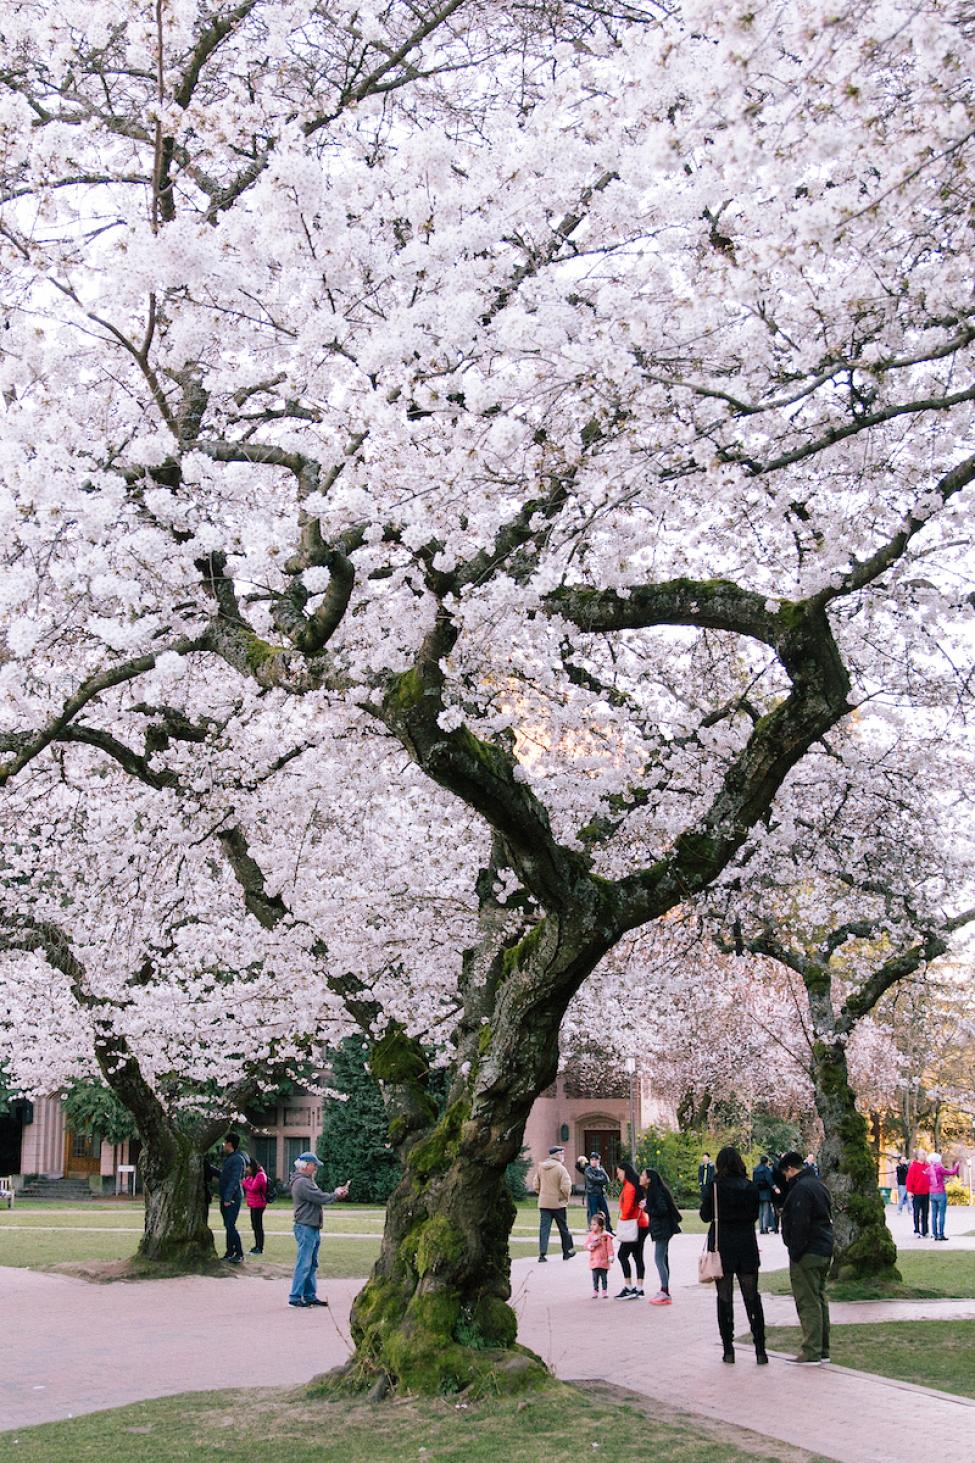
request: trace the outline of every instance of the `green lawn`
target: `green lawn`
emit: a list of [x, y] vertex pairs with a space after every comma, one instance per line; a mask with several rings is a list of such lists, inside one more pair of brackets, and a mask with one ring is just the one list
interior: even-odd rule
[[[833, 1325], [831, 1329], [830, 1351], [834, 1363], [968, 1397], [975, 1397], [975, 1320], [901, 1322]], [[800, 1339], [799, 1327], [770, 1327], [766, 1342], [771, 1349], [797, 1353]]]
[[826, 1463], [803, 1450], [779, 1446], [751, 1432], [699, 1418], [690, 1419], [638, 1397], [598, 1385], [582, 1389], [553, 1382], [542, 1391], [517, 1398], [465, 1403], [456, 1399], [395, 1401], [377, 1404], [353, 1400], [324, 1401], [309, 1398], [303, 1389], [265, 1389], [246, 1392], [189, 1393], [62, 1422], [0, 1434], [0, 1460], [34, 1463], [62, 1459], [77, 1463], [145, 1463], [176, 1463], [180, 1460], [259, 1458], [274, 1463], [318, 1463], [323, 1458], [342, 1458], [344, 1463], [373, 1463], [377, 1460], [462, 1460], [466, 1463], [554, 1463], [596, 1452], [611, 1458], [653, 1458], [654, 1463]]
[[[13, 1210], [0, 1210], [0, 1266], [41, 1267], [65, 1261], [80, 1262], [121, 1260], [134, 1254], [143, 1230], [142, 1203], [108, 1201], [72, 1205], [46, 1201], [20, 1201]], [[326, 1277], [367, 1275], [377, 1254], [386, 1211], [379, 1207], [361, 1208], [335, 1204], [326, 1210], [322, 1268]], [[291, 1265], [295, 1255], [290, 1204], [278, 1202], [266, 1212], [264, 1261]], [[537, 1204], [520, 1203], [510, 1239], [512, 1258], [531, 1256], [536, 1251], [538, 1230]], [[579, 1234], [585, 1229], [585, 1210], [574, 1206], [569, 1213], [570, 1227]], [[700, 1233], [705, 1227], [691, 1210], [683, 1215], [683, 1232]], [[223, 1233], [215, 1204], [209, 1215], [218, 1246], [222, 1250]], [[239, 1226], [246, 1252], [251, 1246], [250, 1222], [242, 1210]]]
[[[912, 1251], [899, 1254], [897, 1263], [902, 1276], [902, 1283], [894, 1287], [883, 1287], [870, 1280], [840, 1282], [830, 1286], [829, 1295], [833, 1300], [975, 1298], [975, 1250], [932, 1254]], [[762, 1290], [771, 1294], [790, 1294], [788, 1269], [763, 1275]]]

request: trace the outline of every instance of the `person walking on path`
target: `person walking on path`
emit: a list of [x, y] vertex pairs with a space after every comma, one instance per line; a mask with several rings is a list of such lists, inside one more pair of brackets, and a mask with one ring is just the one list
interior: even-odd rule
[[905, 1155], [901, 1155], [898, 1159], [895, 1169], [895, 1179], [898, 1195], [898, 1215], [908, 1206], [909, 1200], [907, 1185], [907, 1178], [909, 1167], [908, 1161]]
[[590, 1223], [595, 1214], [602, 1213], [605, 1220], [606, 1229], [609, 1234], [613, 1233], [611, 1216], [606, 1196], [609, 1180], [608, 1172], [601, 1166], [601, 1155], [596, 1151], [589, 1155], [588, 1164], [584, 1164], [582, 1171], [585, 1183], [585, 1193], [587, 1208], [587, 1219]]
[[247, 1164], [247, 1172], [242, 1181], [246, 1205], [248, 1209], [254, 1240], [254, 1245], [249, 1252], [254, 1255], [262, 1255], [264, 1247], [264, 1235], [263, 1220], [267, 1202], [268, 1182], [266, 1173], [256, 1158], [251, 1158]]
[[553, 1220], [557, 1224], [562, 1244], [562, 1258], [567, 1261], [575, 1256], [574, 1244], [566, 1218], [566, 1207], [572, 1191], [571, 1177], [563, 1162], [564, 1150], [560, 1145], [549, 1148], [548, 1158], [539, 1165], [537, 1177], [539, 1220], [539, 1263], [546, 1262], [549, 1239]]
[[943, 1241], [947, 1239], [944, 1231], [947, 1203], [946, 1178], [958, 1176], [960, 1166], [958, 1162], [950, 1169], [945, 1167], [940, 1153], [934, 1151], [930, 1156], [927, 1171], [929, 1183], [929, 1200], [932, 1238], [936, 1241]]
[[707, 1246], [712, 1251], [717, 1247], [723, 1271], [722, 1278], [716, 1281], [717, 1322], [723, 1349], [722, 1361], [731, 1364], [735, 1363], [734, 1340], [734, 1280], [737, 1276], [754, 1344], [757, 1365], [767, 1364], [764, 1311], [758, 1287], [760, 1260], [755, 1228], [759, 1213], [759, 1191], [757, 1185], [748, 1179], [743, 1159], [735, 1146], [726, 1146], [717, 1155], [714, 1180], [706, 1187], [699, 1212], [701, 1219], [710, 1225]]
[[912, 1198], [915, 1236], [927, 1238], [928, 1232], [930, 1179], [928, 1171], [926, 1151], [918, 1148], [908, 1169], [906, 1184], [908, 1191]]
[[225, 1230], [226, 1246], [222, 1259], [234, 1265], [243, 1261], [243, 1247], [236, 1223], [241, 1206], [242, 1192], [241, 1186], [245, 1163], [243, 1155], [239, 1153], [239, 1136], [233, 1131], [226, 1135], [223, 1146], [224, 1156], [219, 1177], [219, 1195], [221, 1215]]
[[797, 1151], [783, 1156], [781, 1165], [788, 1187], [782, 1211], [782, 1233], [789, 1255], [789, 1275], [802, 1333], [799, 1355], [789, 1360], [798, 1365], [819, 1365], [830, 1360], [830, 1324], [826, 1285], [834, 1243], [830, 1192], [824, 1183], [806, 1166]]
[[[613, 1298], [623, 1300], [636, 1300], [644, 1297], [643, 1281], [645, 1277], [644, 1246], [649, 1230], [649, 1220], [645, 1210], [645, 1194], [637, 1174], [629, 1163], [621, 1161], [617, 1166], [616, 1175], [622, 1186], [619, 1203], [619, 1219], [615, 1230], [619, 1243], [618, 1258], [624, 1274], [624, 1288]], [[631, 1285], [630, 1258], [634, 1261], [637, 1283]]]
[[774, 1175], [767, 1155], [761, 1155], [759, 1163], [753, 1171], [752, 1179], [759, 1191], [759, 1230], [761, 1234], [778, 1233], [778, 1217], [773, 1203], [774, 1191]]
[[711, 1160], [710, 1154], [705, 1151], [699, 1164], [697, 1177], [699, 1189], [702, 1200], [706, 1188], [715, 1180], [715, 1167]]
[[592, 1281], [592, 1299], [598, 1299], [601, 1285], [602, 1299], [608, 1299], [608, 1272], [613, 1262], [614, 1254], [612, 1238], [606, 1229], [605, 1219], [601, 1213], [596, 1213], [591, 1217], [589, 1230], [585, 1242], [585, 1248], [589, 1253], [589, 1259]]
[[320, 1161], [315, 1154], [306, 1151], [295, 1160], [295, 1170], [289, 1183], [294, 1206], [294, 1232], [297, 1248], [297, 1256], [288, 1304], [297, 1308], [324, 1307], [328, 1302], [318, 1298], [316, 1277], [323, 1222], [323, 1207], [347, 1196], [349, 1191], [348, 1182], [329, 1192], [319, 1189], [315, 1181], [315, 1174]]
[[658, 1294], [649, 1298], [649, 1304], [661, 1306], [673, 1304], [670, 1293], [669, 1248], [670, 1239], [680, 1231], [680, 1212], [670, 1190], [657, 1171], [652, 1169], [644, 1169], [640, 1175], [640, 1181], [645, 1193], [645, 1212], [648, 1219], [650, 1237], [654, 1244], [654, 1262], [658, 1273], [659, 1283]]

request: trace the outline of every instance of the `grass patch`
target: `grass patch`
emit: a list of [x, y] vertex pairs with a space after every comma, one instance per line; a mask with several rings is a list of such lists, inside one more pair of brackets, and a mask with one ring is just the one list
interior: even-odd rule
[[[85, 1211], [84, 1215], [47, 1213], [31, 1218], [18, 1214], [0, 1216], [0, 1266], [42, 1268], [65, 1262], [118, 1261], [134, 1256], [142, 1233], [141, 1214], [94, 1216]], [[320, 1273], [328, 1278], [367, 1276], [379, 1252], [380, 1233], [369, 1239], [351, 1239], [329, 1230], [328, 1219], [319, 1260]], [[263, 1260], [273, 1265], [294, 1266], [295, 1244], [291, 1228], [276, 1217], [267, 1221]], [[223, 1250], [224, 1234], [222, 1225], [212, 1222], [218, 1256]], [[252, 1240], [246, 1220], [239, 1227], [246, 1253]]]
[[[975, 1251], [958, 1251], [952, 1254], [907, 1252], [899, 1254], [897, 1264], [903, 1280], [895, 1285], [886, 1285], [870, 1278], [830, 1283], [829, 1298], [839, 1301], [851, 1301], [881, 1299], [912, 1299], [975, 1298]], [[762, 1290], [770, 1294], [791, 1294], [787, 1270], [763, 1274]]]
[[[831, 1329], [830, 1351], [834, 1363], [968, 1397], [975, 1397], [975, 1320], [922, 1321], [833, 1325]], [[798, 1327], [770, 1327], [766, 1343], [773, 1349], [797, 1352], [802, 1336]]]
[[258, 1456], [273, 1463], [312, 1463], [328, 1456], [352, 1463], [411, 1458], [487, 1463], [554, 1463], [598, 1449], [617, 1458], [653, 1457], [655, 1463], [825, 1463], [806, 1451], [777, 1444], [745, 1430], [699, 1418], [692, 1419], [640, 1397], [598, 1384], [581, 1388], [552, 1382], [535, 1394], [466, 1404], [457, 1400], [399, 1400], [378, 1404], [346, 1399], [328, 1401], [309, 1398], [304, 1389], [268, 1389], [246, 1392], [189, 1393], [52, 1424], [0, 1434], [0, 1460], [41, 1463], [60, 1457], [76, 1463], [141, 1463], [149, 1456], [157, 1463]]

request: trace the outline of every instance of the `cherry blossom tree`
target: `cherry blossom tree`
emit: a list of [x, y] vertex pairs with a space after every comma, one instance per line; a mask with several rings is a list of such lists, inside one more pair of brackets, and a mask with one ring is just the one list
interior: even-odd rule
[[[859, 0], [841, 16], [812, 0], [724, 17], [695, 0], [678, 11], [588, 6], [240, 4], [89, 7], [51, 0], [14, 11], [3, 37], [5, 391], [3, 771], [7, 785], [80, 734], [132, 769], [147, 674], [172, 683], [168, 704], [193, 720], [198, 696], [248, 696], [285, 722], [296, 704], [343, 734], [366, 796], [386, 774], [368, 754], [374, 738], [489, 830], [493, 846], [468, 866], [479, 926], [456, 970], [451, 1099], [437, 1122], [423, 1085], [429, 1059], [412, 1026], [344, 987], [371, 1031], [404, 1165], [376, 1271], [353, 1310], [357, 1370], [410, 1388], [476, 1385], [514, 1340], [501, 1180], [535, 1096], [556, 1073], [558, 1028], [572, 995], [618, 941], [706, 889], [739, 855], [810, 748], [878, 689], [901, 708], [963, 699], [970, 648], [968, 487], [972, 480], [969, 239], [972, 129], [964, 27], [941, 0]], [[285, 871], [296, 852], [286, 816], [222, 838], [227, 862], [267, 934], [292, 926]], [[245, 780], [254, 748], [235, 728], [229, 740]], [[424, 854], [401, 839], [400, 862], [414, 869]], [[508, 1359], [519, 1384], [533, 1363]]]
[[[167, 708], [145, 706], [146, 744], [169, 752], [165, 771], [152, 772], [144, 758], [127, 768], [94, 764], [84, 736], [12, 789], [0, 812], [5, 827], [0, 870], [0, 1051], [20, 1091], [32, 1096], [54, 1092], [80, 1078], [99, 1077], [130, 1111], [143, 1144], [140, 1160], [146, 1195], [146, 1224], [139, 1257], [195, 1267], [214, 1258], [203, 1172], [206, 1153], [231, 1120], [286, 1076], [302, 1079], [321, 1070], [324, 1049], [354, 1028], [351, 991], [404, 1021], [414, 991], [412, 1032], [434, 1046], [422, 1023], [436, 1003], [437, 980], [448, 1001], [456, 953], [474, 927], [472, 899], [464, 897], [455, 829], [424, 800], [425, 824], [410, 823], [410, 789], [402, 786], [395, 807], [367, 807], [343, 760], [323, 788], [321, 760], [329, 750], [318, 737], [313, 762], [307, 737], [283, 755], [274, 755], [256, 718], [251, 723], [251, 786], [242, 786], [216, 735], [202, 747], [202, 723], [192, 725]], [[287, 810], [294, 860], [288, 887], [295, 915], [266, 927], [241, 905], [239, 885], [221, 843], [247, 862], [242, 816], [257, 824], [267, 814], [271, 786], [279, 819]], [[389, 833], [396, 828], [425, 841], [427, 882], [399, 880]], [[310, 912], [327, 919], [331, 948], [307, 925]]]

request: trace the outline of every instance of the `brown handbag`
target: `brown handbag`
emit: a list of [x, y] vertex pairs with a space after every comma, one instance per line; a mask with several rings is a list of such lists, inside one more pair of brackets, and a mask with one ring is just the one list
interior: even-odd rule
[[723, 1277], [723, 1269], [718, 1248], [718, 1194], [715, 1180], [712, 1187], [714, 1210], [714, 1250], [709, 1250], [707, 1246], [707, 1239], [698, 1260], [698, 1279], [700, 1284], [709, 1284]]

